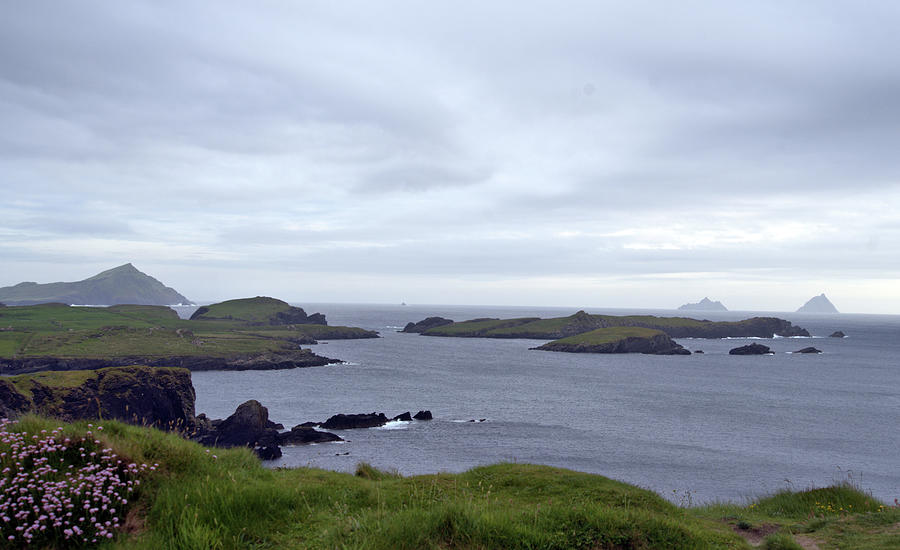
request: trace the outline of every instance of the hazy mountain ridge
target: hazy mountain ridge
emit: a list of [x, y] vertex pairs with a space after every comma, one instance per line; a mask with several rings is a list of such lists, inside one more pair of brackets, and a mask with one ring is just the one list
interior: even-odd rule
[[190, 300], [172, 288], [164, 285], [159, 281], [135, 268], [130, 262], [123, 265], [100, 273], [84, 280], [75, 282], [58, 282], [43, 284], [32, 282], [25, 282], [12, 286], [0, 288], [0, 301], [8, 305], [32, 305], [53, 302], [72, 304], [114, 305], [119, 304], [158, 305], [188, 304]]
[[701, 311], [729, 311], [720, 301], [713, 301], [706, 297], [705, 297], [697, 303], [687, 303], [679, 307], [678, 310]]
[[797, 310], [797, 313], [840, 313], [837, 309], [823, 293], [812, 298]]

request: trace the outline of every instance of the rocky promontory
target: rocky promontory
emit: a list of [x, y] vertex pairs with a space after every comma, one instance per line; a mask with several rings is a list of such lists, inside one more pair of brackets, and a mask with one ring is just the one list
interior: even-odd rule
[[90, 418], [109, 418], [140, 425], [147, 425], [170, 430], [191, 430], [194, 425], [195, 394], [189, 371], [178, 368], [131, 366], [76, 372], [49, 372], [0, 378], [0, 416], [16, 417], [27, 412], [31, 412], [68, 421]]
[[451, 324], [455, 321], [437, 316], [432, 316], [416, 323], [410, 322], [399, 332], [408, 333], [421, 333], [427, 330], [438, 327]]

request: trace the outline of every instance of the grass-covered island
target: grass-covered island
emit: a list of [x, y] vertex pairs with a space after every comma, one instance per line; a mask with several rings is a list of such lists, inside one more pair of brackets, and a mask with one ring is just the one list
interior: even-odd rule
[[[396, 549], [502, 549], [749, 548], [761, 542], [764, 549], [828, 548], [883, 549], [900, 546], [900, 511], [849, 485], [780, 493], [740, 505], [676, 506], [652, 492], [600, 476], [537, 465], [501, 464], [476, 468], [463, 473], [404, 477], [360, 463], [355, 475], [305, 468], [268, 470], [246, 449], [207, 449], [174, 434], [113, 421], [68, 423], [27, 415], [14, 424], [0, 422], [1, 510], [5, 516], [0, 528], [5, 547], [64, 548], [75, 546], [140, 549], [347, 548]], [[52, 493], [56, 498], [36, 513], [27, 503]], [[75, 481], [91, 491], [75, 492]]]
[[533, 349], [582, 353], [641, 353], [671, 355], [690, 355], [689, 351], [670, 339], [677, 338], [775, 337], [811, 336], [808, 331], [785, 320], [772, 317], [756, 317], [739, 321], [718, 321], [700, 320], [682, 317], [660, 317], [648, 315], [621, 316], [589, 314], [582, 310], [570, 316], [546, 319], [531, 317], [507, 319], [483, 318], [457, 322], [439, 317], [430, 317], [417, 323], [409, 323], [401, 332], [416, 333], [427, 336], [481, 338], [530, 339], [550, 339], [555, 340]]
[[354, 327], [328, 326], [324, 316], [318, 313], [309, 315], [302, 309], [273, 298], [257, 297], [229, 301], [200, 308], [191, 320], [180, 319], [175, 311], [166, 306], [120, 305], [109, 307], [73, 307], [56, 303], [0, 308], [0, 374], [52, 370], [90, 369], [112, 366], [136, 364], [185, 367], [194, 370], [235, 370], [289, 368], [322, 365], [339, 361], [316, 355], [301, 345], [316, 343], [320, 339], [378, 338], [377, 332]]

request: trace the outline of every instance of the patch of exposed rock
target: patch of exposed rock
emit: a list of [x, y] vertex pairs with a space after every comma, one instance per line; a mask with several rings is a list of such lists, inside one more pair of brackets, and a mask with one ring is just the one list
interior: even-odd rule
[[768, 346], [756, 343], [751, 344], [734, 348], [729, 351], [729, 355], [764, 355], [773, 353]]
[[425, 319], [416, 323], [411, 322], [406, 325], [403, 330], [399, 331], [405, 333], [421, 333], [427, 330], [441, 326], [452, 324], [454, 321], [442, 317], [434, 316]]

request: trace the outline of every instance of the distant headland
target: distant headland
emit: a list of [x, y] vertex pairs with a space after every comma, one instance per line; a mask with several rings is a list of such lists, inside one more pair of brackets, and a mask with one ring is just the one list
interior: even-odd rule
[[23, 282], [12, 286], [0, 288], [0, 301], [9, 306], [33, 305], [47, 303], [63, 303], [69, 305], [115, 305], [119, 304], [162, 305], [192, 304], [190, 300], [172, 288], [164, 285], [156, 279], [138, 270], [130, 262], [126, 264], [107, 270], [84, 280], [75, 282], [58, 282], [43, 284], [32, 282]]
[[697, 303], [687, 303], [679, 307], [678, 310], [693, 311], [729, 311], [720, 301], [713, 301], [706, 297], [705, 297]]

